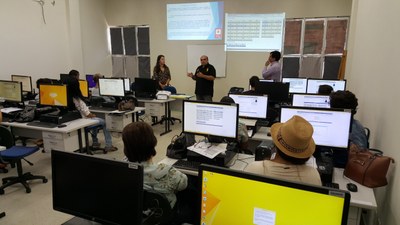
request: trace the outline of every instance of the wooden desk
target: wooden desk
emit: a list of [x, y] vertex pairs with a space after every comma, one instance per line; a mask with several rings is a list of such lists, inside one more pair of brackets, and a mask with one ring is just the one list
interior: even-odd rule
[[61, 128], [56, 127], [54, 128], [49, 128], [34, 126], [30, 126], [25, 123], [11, 122], [3, 122], [0, 124], [11, 127], [11, 130], [14, 135], [18, 136], [34, 138], [43, 138], [44, 150], [49, 150], [54, 149], [68, 151], [82, 150], [84, 146], [83, 145], [82, 133], [85, 127], [97, 124], [98, 122], [97, 120], [85, 119], [79, 119], [64, 123], [68, 126]]
[[[151, 99], [153, 100], [138, 99], [139, 102], [141, 102], [145, 103], [146, 113], [148, 112], [151, 114], [155, 104], [160, 105], [164, 105], [164, 117], [166, 118], [170, 118], [171, 116], [170, 106], [170, 102], [175, 101], [175, 99], [169, 98], [170, 99], [163, 100]], [[165, 120], [165, 131], [160, 134], [160, 136], [161, 136], [167, 133], [171, 132], [170, 126], [170, 122], [169, 120]], [[159, 124], [156, 122], [151, 125]]]
[[134, 120], [138, 121], [139, 117], [139, 112], [144, 111], [146, 107], [136, 107], [134, 108], [136, 109], [122, 112], [117, 111], [93, 110], [90, 109], [90, 111], [96, 114], [101, 114], [100, 117], [105, 119], [107, 130], [117, 132], [122, 132], [123, 128], [130, 123], [136, 121]]
[[[355, 183], [358, 187], [358, 192], [350, 192], [351, 196], [349, 213], [348, 220], [348, 225], [359, 225], [361, 218], [361, 213], [363, 209], [368, 211], [369, 218], [365, 222], [369, 225], [374, 221], [374, 212], [377, 208], [377, 205], [374, 193], [372, 188], [366, 187], [353, 181], [348, 178], [344, 177], [342, 168], [334, 168], [333, 181], [339, 184], [339, 188], [343, 190], [347, 190], [346, 184], [350, 182]], [[248, 164], [254, 161], [254, 156], [250, 155], [242, 154], [237, 154], [231, 161], [229, 164], [231, 169], [242, 171], [246, 168]], [[159, 162], [171, 165], [177, 161], [176, 159], [165, 158]], [[188, 175], [198, 176], [198, 172], [196, 171], [178, 169], [182, 172]]]

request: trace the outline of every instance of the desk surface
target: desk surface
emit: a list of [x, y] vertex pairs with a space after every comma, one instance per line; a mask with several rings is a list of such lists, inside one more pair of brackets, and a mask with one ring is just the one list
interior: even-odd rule
[[148, 99], [138, 99], [138, 102], [153, 103], [165, 103], [175, 101], [175, 99], [171, 98], [167, 99], [150, 99], [152, 100]]
[[69, 133], [76, 130], [89, 126], [97, 124], [99, 122], [96, 120], [88, 119], [84, 119], [83, 118], [79, 119], [63, 123], [67, 125], [68, 126], [60, 128], [56, 127], [54, 128], [49, 128], [34, 126], [30, 126], [26, 124], [28, 123], [8, 122], [1, 122], [2, 125], [13, 127], [26, 129], [33, 130], [47, 131], [61, 133]]
[[[367, 209], [371, 209], [375, 210], [377, 207], [375, 196], [372, 188], [366, 187], [353, 181], [348, 178], [344, 177], [342, 168], [334, 168], [333, 181], [339, 184], [339, 188], [343, 190], [347, 190], [345, 185], [350, 182], [355, 183], [358, 187], [358, 192], [350, 192], [351, 196], [350, 205], [355, 207]], [[254, 156], [245, 154], [237, 154], [231, 161], [229, 164], [231, 169], [242, 171], [246, 168], [248, 164], [254, 161]], [[164, 163], [170, 165], [171, 165], [177, 161], [176, 159], [172, 159], [167, 157], [160, 161], [160, 163]], [[198, 172], [196, 171], [178, 169], [182, 172], [188, 175], [198, 176]]]
[[112, 111], [100, 110], [93, 110], [89, 108], [90, 111], [94, 113], [112, 114], [118, 114], [127, 115], [131, 114], [145, 110], [145, 107], [135, 107], [135, 109], [134, 110], [122, 111], [116, 110]]

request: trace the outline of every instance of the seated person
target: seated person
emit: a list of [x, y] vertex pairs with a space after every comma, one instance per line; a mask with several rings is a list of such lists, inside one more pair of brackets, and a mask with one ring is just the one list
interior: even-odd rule
[[274, 157], [269, 160], [257, 161], [250, 163], [245, 170], [245, 171], [287, 180], [317, 185], [321, 185], [320, 176], [316, 168], [314, 168], [305, 164], [313, 154], [315, 150], [315, 143], [312, 137], [313, 133], [313, 128], [311, 124], [303, 118], [299, 116], [294, 116], [284, 123], [276, 123], [271, 126], [271, 134], [274, 146], [273, 148], [276, 152]]
[[95, 87], [93, 87], [91, 92], [92, 94], [92, 96], [100, 96], [99, 91], [99, 80], [100, 78], [104, 78], [104, 76], [100, 75], [102, 74], [96, 73], [93, 77], [93, 79], [95, 83]]
[[153, 158], [156, 154], [155, 146], [157, 145], [157, 140], [150, 125], [144, 122], [134, 122], [126, 125], [122, 132], [122, 138], [124, 145], [124, 153], [128, 161], [139, 163], [144, 166], [144, 189], [154, 190], [165, 195], [169, 202], [172, 208], [182, 200], [179, 199], [177, 203], [177, 197], [176, 195], [178, 191], [182, 191], [186, 189], [188, 185], [188, 180], [187, 176], [178, 170], [171, 166], [166, 164], [153, 162]]
[[[92, 119], [97, 120], [102, 127], [105, 139], [105, 151], [115, 151], [119, 149], [112, 145], [112, 138], [110, 132], [106, 128], [105, 120], [101, 118], [96, 117], [96, 115], [90, 112], [85, 102], [83, 101], [84, 97], [83, 97], [79, 87], [79, 83], [78, 79], [74, 79], [74, 77], [79, 77], [79, 71], [77, 76], [72, 76], [66, 81], [67, 85], [68, 101], [68, 106], [70, 110], [77, 109], [80, 113], [83, 118], [88, 118]], [[97, 129], [93, 129], [91, 133], [92, 137], [93, 147], [99, 147], [100, 145], [97, 136]], [[97, 126], [97, 124], [93, 126]]]
[[[357, 113], [358, 100], [354, 94], [352, 92], [348, 91], [335, 91], [337, 92], [332, 92], [330, 95], [330, 107], [333, 108], [338, 108], [351, 109], [353, 116]], [[357, 120], [353, 118], [353, 120], [349, 139], [351, 143], [355, 144], [363, 148], [367, 148], [368, 146], [368, 139], [366, 135], [364, 126]]]
[[329, 85], [320, 85], [318, 89], [318, 90], [317, 94], [322, 95], [330, 95], [333, 91], [333, 87]]
[[[244, 149], [243, 150], [247, 149], [248, 143], [248, 139], [249, 139], [246, 125], [239, 120], [238, 125], [238, 141], [240, 149]], [[232, 98], [228, 96], [224, 96], [220, 101], [220, 102], [227, 103], [235, 103], [235, 102]]]
[[259, 77], [255, 76], [252, 76], [249, 80], [250, 90], [246, 91], [245, 91], [241, 94], [251, 95], [255, 95], [257, 94], [255, 90], [256, 85], [259, 83]]

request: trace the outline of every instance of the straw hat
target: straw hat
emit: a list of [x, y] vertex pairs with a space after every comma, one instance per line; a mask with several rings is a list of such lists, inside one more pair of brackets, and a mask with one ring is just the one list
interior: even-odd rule
[[297, 158], [308, 158], [314, 153], [315, 149], [315, 143], [312, 137], [313, 133], [313, 128], [311, 124], [303, 118], [295, 115], [290, 119], [284, 123], [276, 123], [272, 125], [271, 130], [271, 134], [274, 144], [285, 154], [292, 157]]

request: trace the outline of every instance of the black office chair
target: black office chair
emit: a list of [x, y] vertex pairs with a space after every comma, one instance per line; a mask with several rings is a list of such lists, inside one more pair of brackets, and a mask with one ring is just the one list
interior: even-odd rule
[[103, 151], [104, 155], [105, 154], [107, 153], [106, 149], [99, 146], [93, 146], [95, 145], [90, 146], [89, 143], [89, 139], [88, 135], [89, 133], [92, 134], [92, 132], [97, 132], [97, 133], [102, 129], [103, 129], [102, 125], [98, 124], [95, 125], [87, 127], [84, 128], [85, 134], [86, 146], [88, 146], [88, 151], [85, 153], [92, 155], [97, 151]]
[[366, 127], [364, 127], [365, 133], [366, 133], [367, 141], [367, 148], [371, 147], [370, 146], [370, 141], [369, 143], [370, 135], [370, 129]]
[[243, 92], [244, 90], [244, 88], [240, 87], [231, 87], [228, 93], [228, 95], [231, 94], [239, 94]]
[[5, 146], [7, 149], [0, 152], [0, 157], [6, 161], [17, 165], [17, 169], [18, 175], [14, 176], [6, 177], [2, 179], [3, 184], [0, 188], [0, 194], [4, 194], [4, 189], [7, 187], [17, 183], [21, 183], [26, 189], [26, 193], [30, 193], [31, 189], [27, 181], [31, 180], [40, 179], [46, 184], [48, 180], [43, 176], [39, 176], [33, 175], [28, 172], [23, 174], [22, 165], [22, 160], [25, 160], [28, 164], [32, 166], [34, 164], [24, 158], [38, 151], [39, 147], [35, 146], [33, 147], [19, 146], [15, 146], [14, 138], [10, 130], [5, 127], [0, 126], [0, 145]]
[[175, 215], [175, 210], [171, 206], [167, 198], [161, 193], [151, 190], [144, 190], [143, 209], [143, 216], [142, 225], [171, 225]]

